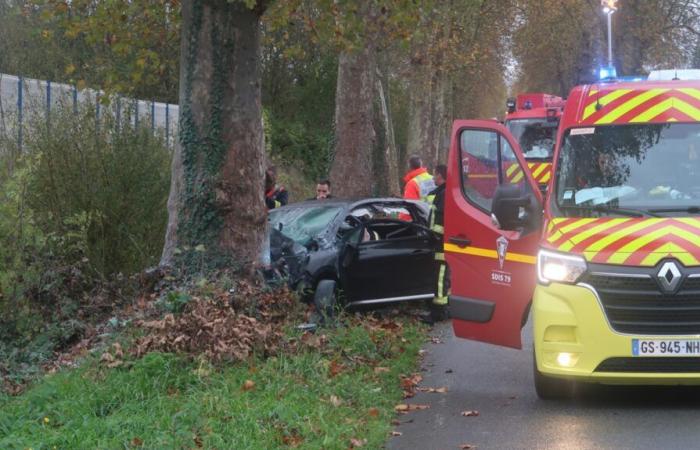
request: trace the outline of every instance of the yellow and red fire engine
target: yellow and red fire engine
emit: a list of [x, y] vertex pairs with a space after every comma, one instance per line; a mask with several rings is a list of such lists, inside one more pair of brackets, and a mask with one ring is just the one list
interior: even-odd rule
[[[533, 324], [535, 389], [543, 399], [567, 394], [576, 381], [608, 383], [677, 384], [700, 384], [700, 81], [674, 81], [610, 82], [576, 87], [568, 97], [557, 133], [552, 176], [544, 199], [515, 137], [503, 125], [489, 121], [456, 121], [453, 125], [446, 196], [445, 229], [445, 254], [452, 273], [451, 313], [456, 336], [521, 348], [521, 329], [532, 308]], [[516, 182], [507, 175], [514, 165], [524, 173]]]

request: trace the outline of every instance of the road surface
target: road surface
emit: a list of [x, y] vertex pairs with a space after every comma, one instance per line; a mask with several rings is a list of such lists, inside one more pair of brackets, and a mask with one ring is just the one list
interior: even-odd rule
[[[415, 411], [399, 416], [400, 424], [394, 428], [403, 435], [389, 439], [387, 449], [457, 449], [465, 443], [480, 449], [685, 449], [700, 448], [700, 388], [670, 388], [590, 386], [580, 390], [572, 400], [544, 401], [538, 399], [533, 388], [531, 325], [524, 330], [524, 350], [515, 350], [454, 338], [450, 322], [436, 326], [433, 333], [442, 343], [426, 343], [426, 354], [423, 363], [423, 387], [446, 387], [450, 390], [445, 394], [420, 392], [406, 403], [429, 404], [431, 409]], [[462, 411], [478, 411], [479, 416], [463, 417]]]

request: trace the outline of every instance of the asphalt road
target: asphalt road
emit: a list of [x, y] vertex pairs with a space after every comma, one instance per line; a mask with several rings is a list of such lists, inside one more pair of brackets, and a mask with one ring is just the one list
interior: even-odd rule
[[[544, 401], [538, 399], [533, 387], [531, 326], [526, 325], [524, 349], [519, 351], [455, 338], [449, 322], [435, 328], [433, 335], [438, 337], [443, 343], [427, 343], [423, 366], [423, 387], [446, 387], [450, 390], [445, 394], [420, 392], [406, 403], [429, 404], [431, 409], [415, 411], [399, 416], [400, 424], [394, 428], [403, 435], [389, 439], [387, 449], [457, 449], [464, 443], [481, 449], [700, 449], [700, 388], [587, 386], [579, 390], [572, 400]], [[463, 417], [461, 411], [478, 411], [479, 416]]]

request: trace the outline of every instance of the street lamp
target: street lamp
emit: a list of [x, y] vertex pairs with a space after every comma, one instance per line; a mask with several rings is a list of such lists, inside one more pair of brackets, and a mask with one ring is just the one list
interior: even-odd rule
[[613, 68], [612, 43], [612, 24], [611, 20], [612, 16], [617, 10], [617, 5], [616, 7], [617, 0], [601, 0], [601, 6], [603, 6], [603, 11], [607, 16], [607, 22], [608, 44], [608, 68]]

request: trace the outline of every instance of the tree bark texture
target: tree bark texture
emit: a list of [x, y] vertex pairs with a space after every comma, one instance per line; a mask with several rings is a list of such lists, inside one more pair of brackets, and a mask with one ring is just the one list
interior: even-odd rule
[[393, 119], [390, 106], [388, 77], [382, 71], [377, 70], [376, 90], [381, 114], [381, 119], [382, 130], [384, 134], [383, 146], [378, 149], [382, 156], [382, 165], [384, 169], [384, 178], [386, 185], [380, 193], [393, 196], [400, 196], [401, 189], [399, 168], [398, 163], [398, 151], [394, 132]]
[[334, 194], [340, 197], [365, 197], [373, 194], [373, 154], [377, 141], [377, 137], [374, 127], [374, 102], [375, 74], [374, 51], [370, 46], [366, 48], [352, 53], [342, 52], [339, 58], [338, 75], [336, 91], [335, 129], [335, 153], [330, 174], [331, 179], [334, 184]]
[[161, 264], [171, 264], [179, 248], [185, 255], [197, 248], [199, 261], [206, 260], [216, 266], [216, 257], [232, 257], [238, 262], [247, 263], [257, 259], [262, 243], [266, 213], [263, 197], [264, 153], [260, 83], [260, 33], [259, 20], [262, 8], [250, 10], [241, 2], [229, 2], [225, 0], [186, 0], [182, 4], [179, 143], [173, 157], [171, 190], [168, 204], [169, 220]]

